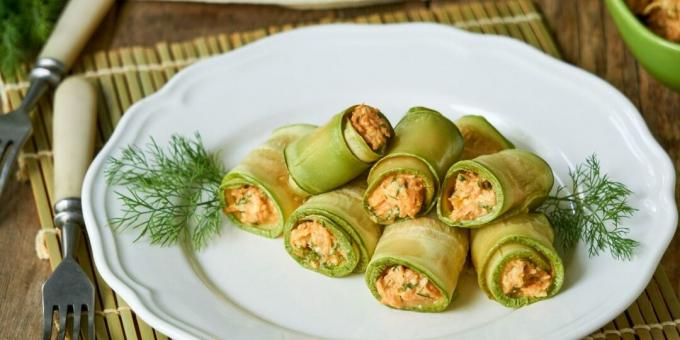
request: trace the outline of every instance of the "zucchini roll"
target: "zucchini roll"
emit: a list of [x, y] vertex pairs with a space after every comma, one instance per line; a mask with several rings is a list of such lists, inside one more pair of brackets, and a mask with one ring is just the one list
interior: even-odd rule
[[476, 270], [480, 287], [490, 298], [508, 307], [517, 308], [555, 295], [561, 288], [563, 281], [564, 269], [561, 259], [553, 246], [554, 232], [547, 218], [541, 213], [530, 213], [517, 215], [491, 223], [481, 228], [472, 230], [471, 237], [471, 253], [474, 266]]
[[425, 312], [437, 312], [445, 310], [453, 298], [457, 283], [465, 263], [469, 245], [468, 231], [464, 229], [450, 228], [435, 218], [423, 217], [415, 219], [406, 220], [387, 226], [378, 244], [366, 271], [365, 280], [372, 294], [383, 304], [393, 308]]
[[371, 163], [383, 156], [387, 149], [393, 133], [392, 127], [386, 117], [376, 108], [361, 104], [352, 106], [332, 117], [330, 122], [285, 148], [285, 159], [290, 175], [291, 185], [303, 195], [314, 195], [326, 192], [339, 187], [349, 182], [370, 167]]
[[480, 156], [474, 159], [456, 162], [448, 171], [442, 185], [442, 189], [438, 199], [438, 215], [440, 219], [451, 226], [468, 227], [477, 227], [494, 220], [502, 215], [508, 216], [522, 212], [527, 212], [539, 206], [547, 197], [553, 185], [553, 176], [551, 168], [543, 159], [527, 151], [513, 149], [509, 149], [493, 154]]
[[382, 227], [372, 222], [361, 206], [361, 195], [366, 185], [361, 181], [356, 181], [350, 184], [338, 189], [312, 197], [293, 212], [286, 224], [284, 230], [284, 246], [293, 259], [306, 268], [329, 276], [336, 277], [346, 276], [353, 272], [364, 272], [382, 232]]
[[462, 135], [464, 142], [464, 146], [460, 160], [472, 159], [482, 155], [491, 154], [507, 149], [513, 149], [514, 145], [508, 140], [492, 125], [482, 116], [474, 115], [465, 115], [455, 122]]
[[292, 142], [310, 133], [317, 128], [312, 125], [298, 124], [282, 127], [274, 131], [267, 142], [253, 150], [234, 168], [226, 174], [222, 181], [221, 186], [224, 212], [231, 221], [239, 227], [247, 231], [260, 235], [272, 238], [278, 237], [282, 232], [284, 223], [290, 214], [303, 202], [303, 198], [296, 194], [289, 185], [288, 176], [283, 154], [283, 149]]
[[402, 219], [418, 217], [427, 213], [434, 205], [441, 178], [449, 167], [458, 159], [463, 148], [463, 140], [456, 126], [448, 119], [438, 112], [424, 107], [415, 107], [410, 109], [397, 125], [395, 129], [395, 138], [388, 154], [373, 166], [368, 176], [368, 188], [364, 195], [364, 205], [373, 220], [381, 224], [389, 224]]

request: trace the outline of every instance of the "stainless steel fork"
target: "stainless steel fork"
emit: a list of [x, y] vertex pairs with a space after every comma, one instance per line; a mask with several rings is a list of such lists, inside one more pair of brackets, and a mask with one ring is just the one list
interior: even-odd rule
[[64, 252], [64, 258], [43, 286], [43, 340], [51, 340], [53, 315], [56, 310], [59, 320], [59, 339], [64, 339], [67, 329], [67, 318], [70, 311], [73, 316], [72, 339], [77, 340], [81, 329], [80, 324], [83, 310], [87, 312], [87, 339], [94, 339], [94, 287], [88, 278], [74, 258], [76, 245], [79, 235], [80, 227], [83, 223], [79, 199], [67, 198], [59, 201], [55, 207], [57, 214], [54, 221], [62, 230], [62, 248]]
[[32, 132], [32, 127], [29, 115], [49, 86], [58, 84], [61, 79], [64, 72], [64, 66], [59, 60], [48, 58], [43, 58], [38, 60], [35, 66], [30, 73], [30, 85], [27, 93], [18, 109], [4, 115], [0, 116], [0, 194], [2, 193], [7, 182], [13, 165], [20, 150]]
[[68, 313], [72, 312], [73, 318], [72, 337], [77, 340], [80, 330], [81, 312], [87, 311], [88, 339], [94, 339], [94, 287], [75, 259], [75, 250], [80, 230], [84, 225], [80, 202], [82, 182], [93, 154], [96, 125], [96, 93], [93, 85], [81, 77], [70, 77], [61, 84], [55, 93], [53, 133], [55, 140], [53, 147], [54, 151], [54, 169], [55, 195], [58, 201], [55, 205], [55, 223], [62, 231], [62, 241], [63, 259], [43, 287], [43, 302], [44, 340], [51, 339], [53, 315], [56, 309], [58, 314], [59, 324], [59, 339], [64, 339], [66, 333]]
[[69, 69], [105, 14], [112, 4], [114, 0], [70, 0], [65, 8], [50, 37], [43, 48], [36, 64], [30, 74], [30, 85], [27, 93], [18, 109], [5, 115], [0, 115], [0, 196], [3, 191], [10, 176], [11, 170], [19, 152], [32, 132], [32, 128], [29, 114], [50, 85], [58, 84], [65, 72]]

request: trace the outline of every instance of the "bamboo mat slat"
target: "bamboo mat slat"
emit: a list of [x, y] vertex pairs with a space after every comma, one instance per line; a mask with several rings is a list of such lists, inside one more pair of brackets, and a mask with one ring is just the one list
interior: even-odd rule
[[[160, 42], [151, 47], [142, 46], [99, 52], [81, 57], [73, 72], [83, 74], [95, 84], [99, 93], [97, 133], [97, 147], [103, 145], [126, 110], [135, 102], [155, 92], [182, 68], [198, 60], [217, 54], [224, 53], [272, 34], [312, 24], [342, 22], [377, 24], [408, 22], [437, 22], [484, 34], [496, 34], [518, 39], [556, 58], [561, 55], [540, 14], [530, 0], [435, 5], [430, 9], [379, 13], [353, 18], [326, 17], [318, 22], [294, 23], [248, 31], [205, 37], [181, 43]], [[37, 229], [43, 242], [50, 265], [54, 269], [61, 260], [59, 233], [53, 223], [53, 164], [51, 156], [52, 126], [52, 97], [47, 97], [30, 116], [35, 130], [20, 156], [20, 174], [31, 183], [40, 225]], [[587, 338], [592, 339], [680, 339], [680, 303], [664, 271], [659, 267], [647, 288], [626, 311]], [[83, 235], [76, 258], [96, 287], [95, 310], [95, 331], [98, 339], [127, 339], [160, 340], [168, 338], [144, 322], [129, 307], [102, 279], [93, 264], [90, 247]], [[15, 75], [17, 83], [2, 83], [1, 76], [3, 112], [7, 112], [18, 106], [26, 91], [26, 67]]]

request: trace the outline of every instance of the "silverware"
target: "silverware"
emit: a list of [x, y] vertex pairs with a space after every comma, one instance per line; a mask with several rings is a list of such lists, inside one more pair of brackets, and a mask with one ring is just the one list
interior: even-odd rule
[[56, 309], [59, 320], [59, 339], [65, 339], [68, 313], [72, 313], [73, 317], [72, 339], [77, 340], [80, 332], [80, 323], [83, 310], [87, 312], [87, 339], [94, 339], [94, 287], [88, 278], [74, 258], [75, 249], [79, 234], [79, 230], [83, 224], [80, 203], [80, 199], [62, 199], [55, 205], [56, 215], [55, 222], [62, 230], [62, 248], [64, 252], [64, 258], [43, 286], [43, 340], [51, 339], [52, 330], [53, 314]]
[[77, 340], [80, 330], [81, 312], [87, 311], [87, 329], [88, 339], [94, 339], [94, 287], [75, 259], [75, 249], [79, 236], [79, 232], [84, 225], [80, 201], [82, 182], [93, 155], [96, 119], [96, 93], [93, 85], [81, 77], [69, 77], [57, 89], [55, 94], [53, 131], [54, 139], [54, 175], [56, 203], [55, 208], [55, 223], [62, 231], [62, 249], [64, 253], [64, 258], [43, 286], [43, 339], [51, 339], [53, 315], [56, 309], [59, 321], [59, 339], [65, 339], [68, 313], [73, 313], [72, 337]]
[[1, 116], [0, 117], [0, 193], [1, 195], [10, 175], [10, 172], [18, 154], [24, 144], [32, 132], [32, 126], [28, 114], [34, 108], [38, 101], [50, 85], [55, 85], [59, 83], [64, 72], [64, 65], [57, 60], [49, 58], [42, 58], [37, 61], [36, 65], [32, 70], [30, 74], [30, 85], [27, 93], [18, 109]]
[[10, 175], [10, 172], [19, 152], [30, 135], [32, 131], [31, 121], [28, 115], [35, 107], [38, 101], [50, 86], [56, 86], [61, 80], [63, 75], [71, 66], [93, 32], [112, 4], [114, 0], [71, 0], [64, 9], [49, 39], [43, 48], [36, 64], [30, 73], [30, 83], [27, 94], [18, 109], [0, 117], [0, 196], [3, 192]]

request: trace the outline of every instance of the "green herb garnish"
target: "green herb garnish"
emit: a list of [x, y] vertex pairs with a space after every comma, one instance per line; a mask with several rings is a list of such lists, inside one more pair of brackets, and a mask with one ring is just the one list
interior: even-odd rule
[[630, 260], [635, 248], [639, 242], [625, 237], [630, 230], [622, 224], [622, 220], [630, 216], [638, 210], [630, 206], [628, 199], [632, 193], [624, 184], [611, 180], [606, 174], [602, 174], [598, 158], [594, 154], [568, 173], [572, 183], [571, 187], [558, 186], [554, 196], [550, 196], [542, 208], [556, 231], [557, 244], [564, 250], [572, 249], [580, 239], [585, 242], [588, 249], [589, 256], [595, 256], [604, 251], [609, 251], [614, 258]]
[[109, 159], [106, 175], [108, 185], [120, 185], [126, 187], [127, 191], [114, 191], [117, 197], [123, 205], [123, 216], [110, 219], [110, 226], [115, 230], [133, 229], [139, 232], [137, 240], [147, 235], [151, 243], [165, 246], [175, 244], [187, 236], [195, 249], [202, 249], [209, 240], [220, 232], [222, 206], [219, 187], [224, 171], [216, 156], [206, 151], [199, 134], [195, 134], [195, 141], [176, 135], [171, 136], [168, 149], [163, 149], [152, 139], [144, 149], [131, 145], [124, 149], [120, 157]]
[[52, 30], [53, 26], [66, 2], [65, 0], [0, 0], [0, 70], [6, 77], [11, 78], [20, 64], [32, 61], [41, 47], [47, 39]]

